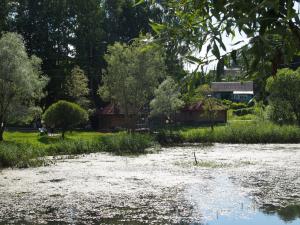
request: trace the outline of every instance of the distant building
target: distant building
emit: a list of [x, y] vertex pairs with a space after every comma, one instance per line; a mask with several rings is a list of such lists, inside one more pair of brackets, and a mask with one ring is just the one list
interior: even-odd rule
[[[192, 105], [188, 106], [187, 106], [180, 111], [180, 112], [176, 114], [176, 122], [183, 124], [190, 125], [196, 125], [207, 124], [211, 122], [208, 116], [205, 112], [204, 110], [204, 106], [203, 102], [200, 101]], [[220, 109], [216, 110], [216, 114], [213, 122], [216, 123], [227, 123], [227, 109], [226, 109], [222, 107]]]
[[253, 81], [248, 81], [246, 82], [212, 82], [211, 86], [213, 93], [213, 97], [224, 100], [224, 99], [229, 100], [236, 102], [249, 102], [254, 96], [254, 92]]
[[99, 129], [104, 130], [115, 130], [121, 128], [131, 127], [134, 128], [144, 128], [149, 126], [148, 124], [148, 120], [149, 110], [145, 109], [141, 114], [137, 116], [132, 113], [129, 113], [129, 118], [126, 122], [125, 115], [125, 113], [115, 104], [112, 103], [98, 110], [99, 124]]
[[[164, 124], [167, 119], [162, 117], [159, 117], [148, 119], [150, 111], [146, 110], [138, 117], [132, 114], [129, 117], [129, 121], [126, 122], [124, 113], [114, 104], [110, 104], [105, 107], [100, 109], [98, 112], [99, 122], [99, 130], [116, 130], [127, 127], [125, 126], [135, 127], [136, 129], [140, 129], [160, 126]], [[184, 125], [196, 125], [207, 124], [211, 122], [204, 110], [204, 106], [202, 102], [199, 102], [192, 105], [184, 107], [180, 111], [175, 114], [173, 119], [176, 123]], [[221, 109], [216, 110], [216, 114], [213, 123], [227, 123], [227, 109], [219, 108]]]

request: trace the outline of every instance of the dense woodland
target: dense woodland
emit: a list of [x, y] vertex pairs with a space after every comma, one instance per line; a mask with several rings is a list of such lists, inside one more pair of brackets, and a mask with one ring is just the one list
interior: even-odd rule
[[88, 78], [91, 92], [89, 97], [92, 101], [94, 107], [102, 104], [96, 93], [101, 80], [102, 70], [106, 68], [106, 64], [103, 57], [107, 49], [107, 46], [116, 42], [129, 43], [136, 38], [142, 33], [151, 33], [152, 30], [149, 24], [150, 20], [157, 21], [161, 20], [161, 10], [148, 4], [144, 4], [134, 7], [133, 1], [129, 0], [106, 1], [100, 0], [76, 1], [37, 1], [33, 0], [9, 1], [1, 1], [0, 14], [0, 31], [4, 32], [8, 31], [15, 32], [22, 35], [25, 41], [29, 56], [34, 54], [43, 60], [42, 70], [50, 79], [47, 89], [48, 95], [44, 101], [45, 107], [58, 100], [66, 98], [64, 87], [67, 78], [75, 66], [79, 66], [84, 72]]

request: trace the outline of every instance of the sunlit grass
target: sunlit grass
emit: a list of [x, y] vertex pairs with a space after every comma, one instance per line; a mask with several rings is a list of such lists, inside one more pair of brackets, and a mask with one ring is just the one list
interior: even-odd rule
[[140, 154], [145, 153], [145, 150], [150, 147], [156, 145], [151, 135], [139, 134], [117, 133], [111, 134], [95, 132], [74, 132], [67, 134], [66, 138], [62, 139], [60, 135], [50, 136], [41, 136], [36, 133], [30, 132], [5, 132], [5, 141], [0, 144], [0, 167], [24, 167], [36, 165], [40, 165], [45, 156], [70, 155], [95, 153], [96, 152], [110, 152], [116, 154]]

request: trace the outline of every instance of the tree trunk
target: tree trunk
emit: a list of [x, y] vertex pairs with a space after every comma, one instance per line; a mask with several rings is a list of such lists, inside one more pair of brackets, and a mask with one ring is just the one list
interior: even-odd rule
[[3, 141], [4, 140], [3, 136], [5, 129], [5, 123], [3, 122], [1, 122], [0, 127], [0, 141]]
[[62, 139], [66, 138], [65, 137], [65, 130], [62, 130]]
[[5, 140], [3, 139], [4, 127], [1, 127], [0, 130], [0, 141], [1, 141]]

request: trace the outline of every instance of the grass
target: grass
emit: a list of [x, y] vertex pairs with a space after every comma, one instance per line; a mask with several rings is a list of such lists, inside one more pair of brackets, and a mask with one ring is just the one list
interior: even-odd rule
[[300, 143], [300, 128], [296, 126], [291, 126], [287, 125], [281, 126], [266, 122], [258, 122], [250, 121], [248, 122], [231, 122], [225, 126], [221, 126], [215, 127], [214, 132], [209, 128], [202, 128], [184, 129], [179, 131], [179, 136], [183, 142], [198, 143], [212, 143], [216, 142], [221, 143], [243, 143], [247, 144], [262, 143]]
[[142, 134], [130, 134], [124, 133], [106, 134], [95, 132], [75, 132], [68, 134], [66, 139], [62, 140], [60, 136], [55, 136], [51, 137], [45, 136], [39, 136], [38, 134], [30, 132], [27, 133], [23, 132], [5, 132], [5, 142], [0, 143], [0, 167], [21, 167], [38, 166], [46, 163], [45, 156], [68, 155], [85, 154], [99, 152], [109, 152], [120, 155], [129, 154], [140, 154], [145, 153], [147, 148], [155, 145], [154, 139], [150, 135]]
[[242, 121], [247, 120], [256, 120], [257, 118], [257, 116], [253, 114], [247, 114], [242, 116], [238, 116], [233, 113], [234, 110], [230, 109], [229, 111], [228, 109], [227, 116], [229, 121], [237, 121], [244, 120]]
[[[28, 144], [39, 147], [46, 147], [52, 144], [58, 143], [62, 141], [60, 136], [40, 136], [38, 132], [5, 132], [4, 135], [4, 140], [8, 142], [12, 142], [22, 144]], [[103, 136], [112, 135], [110, 134], [95, 132], [68, 132], [65, 140], [78, 140], [89, 141], [97, 139]]]
[[173, 130], [172, 135], [168, 130], [163, 130], [154, 135], [142, 134], [130, 134], [122, 132], [111, 134], [107, 134], [95, 132], [76, 132], [68, 133], [67, 138], [63, 140], [58, 136], [49, 137], [47, 136], [40, 136], [36, 133], [24, 132], [6, 132], [4, 137], [6, 141], [0, 144], [0, 167], [20, 167], [37, 166], [48, 163], [44, 160], [46, 156], [68, 155], [85, 154], [99, 152], [108, 152], [120, 155], [129, 154], [141, 154], [146, 153], [148, 148], [154, 146], [158, 142], [165, 145], [171, 144], [176, 146], [180, 143], [241, 143], [245, 144], [268, 143], [300, 143], [300, 127], [287, 125], [281, 126], [272, 123], [252, 120], [231, 120], [228, 124], [215, 126], [213, 132], [210, 127], [180, 127]]

